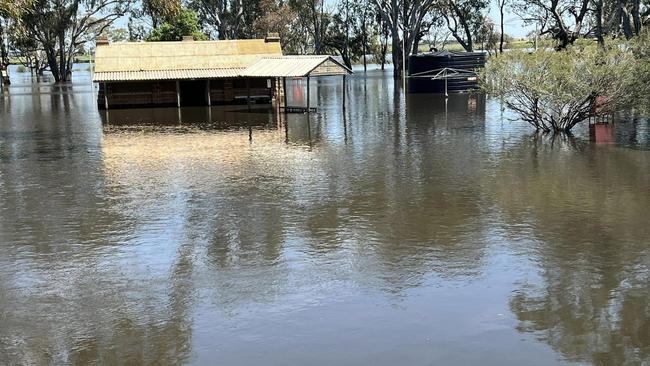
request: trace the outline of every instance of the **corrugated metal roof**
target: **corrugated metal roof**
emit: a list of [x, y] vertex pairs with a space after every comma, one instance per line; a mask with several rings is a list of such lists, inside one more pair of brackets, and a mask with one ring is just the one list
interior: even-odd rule
[[317, 76], [340, 75], [346, 75], [353, 72], [331, 56], [323, 55], [318, 55], [314, 56], [294, 56], [266, 57], [262, 58], [244, 70], [242, 76], [251, 77], [305, 77], [311, 75]]
[[120, 42], [96, 47], [95, 64], [95, 72], [119, 72], [156, 71], [179, 70], [220, 69], [245, 68], [263, 57], [282, 56], [282, 50], [279, 42], [267, 42], [263, 39], [255, 39], [251, 40], [194, 41], [176, 42]]
[[92, 80], [98, 82], [115, 81], [132, 81], [155, 80], [170, 80], [193, 79], [224, 78], [230, 78], [240, 76], [244, 69], [242, 68], [230, 68], [226, 69], [197, 69], [175, 70], [145, 71], [147, 70], [136, 71], [95, 72]]

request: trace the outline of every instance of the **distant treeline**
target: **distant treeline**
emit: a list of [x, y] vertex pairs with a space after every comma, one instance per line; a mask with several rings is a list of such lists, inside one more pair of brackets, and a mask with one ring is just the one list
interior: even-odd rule
[[[631, 38], [639, 34], [650, 18], [649, 5], [640, 0], [494, 0], [500, 12], [499, 19], [488, 18], [489, 0], [92, 0], [0, 0], [0, 40], [2, 65], [8, 64], [10, 51], [19, 54], [26, 65], [39, 73], [49, 69], [57, 81], [69, 81], [76, 55], [92, 53], [96, 36], [107, 36], [112, 41], [140, 40], [151, 41], [178, 40], [190, 34], [197, 39], [232, 39], [261, 38], [270, 33], [279, 33], [286, 54], [339, 54], [346, 64], [371, 61], [384, 65], [389, 62], [393, 64], [396, 77], [401, 75], [403, 57], [424, 49], [449, 47], [451, 39], [458, 49], [470, 51], [482, 49], [497, 53], [508, 47], [510, 39], [504, 32], [503, 15], [508, 8], [537, 30], [529, 35], [529, 39], [548, 38], [557, 49], [563, 49], [581, 38], [592, 38], [603, 45], [608, 37]], [[117, 19], [126, 26], [116, 28]]]

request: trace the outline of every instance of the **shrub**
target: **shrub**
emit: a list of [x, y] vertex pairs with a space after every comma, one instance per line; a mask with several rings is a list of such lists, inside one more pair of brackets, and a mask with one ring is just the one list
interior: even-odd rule
[[483, 78], [483, 87], [487, 92], [503, 98], [505, 105], [538, 130], [546, 132], [568, 132], [578, 123], [594, 116], [610, 113], [617, 108], [629, 102], [629, 91], [633, 87], [631, 71], [635, 64], [633, 54], [623, 45], [604, 50], [594, 46], [584, 48], [571, 47], [562, 51], [543, 49], [530, 53], [519, 51], [508, 52], [491, 58], [485, 68]]

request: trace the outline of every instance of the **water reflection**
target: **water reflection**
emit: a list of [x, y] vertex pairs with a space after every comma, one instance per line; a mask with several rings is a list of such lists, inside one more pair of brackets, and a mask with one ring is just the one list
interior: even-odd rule
[[525, 125], [509, 122], [497, 102], [480, 95], [453, 95], [449, 100], [431, 95], [404, 95], [399, 82], [378, 72], [351, 79], [346, 114], [342, 114], [340, 84], [328, 78], [311, 83], [318, 114], [283, 114], [268, 106], [116, 110], [97, 112], [92, 85], [81, 83], [52, 88], [50, 93], [36, 92], [46, 86], [13, 85], [0, 106], [0, 354], [11, 363], [46, 364], [141, 364], [206, 364], [218, 359], [225, 364], [337, 364], [341, 363], [550, 364], [570, 361], [619, 364], [644, 362], [648, 357], [648, 239], [647, 216], [650, 156], [645, 149], [647, 121], [638, 120], [616, 125], [616, 145], [591, 145], [586, 127], [573, 137], [555, 139], [531, 134]]
[[555, 139], [535, 137], [522, 139], [520, 146], [507, 152], [521, 157], [516, 161], [503, 159], [498, 166], [494, 186], [499, 207], [510, 221], [519, 222], [529, 238], [533, 238], [536, 243], [532, 248], [515, 248], [539, 267], [539, 276], [522, 282], [515, 291], [510, 301], [512, 310], [518, 318], [520, 331], [533, 333], [569, 360], [601, 364], [643, 364], [650, 356], [650, 310], [648, 238], [650, 234], [645, 216], [650, 200], [650, 194], [645, 188], [649, 178], [647, 152], [577, 143], [574, 139]]

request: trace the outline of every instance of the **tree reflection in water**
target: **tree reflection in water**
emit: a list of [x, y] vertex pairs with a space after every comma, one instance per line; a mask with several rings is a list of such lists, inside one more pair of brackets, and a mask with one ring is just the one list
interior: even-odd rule
[[579, 143], [573, 138], [534, 137], [523, 140], [511, 154], [527, 157], [523, 161], [502, 159], [495, 183], [496, 201], [510, 220], [529, 223], [539, 244], [533, 252], [526, 248], [526, 254], [539, 268], [539, 278], [523, 283], [513, 294], [509, 305], [519, 321], [518, 330], [535, 334], [568, 360], [606, 365], [621, 364], [644, 364], [650, 356], [650, 252], [647, 241], [639, 240], [639, 233], [646, 233], [645, 238], [650, 237], [647, 216], [650, 193], [642, 183], [648, 181], [648, 160], [645, 152]]

